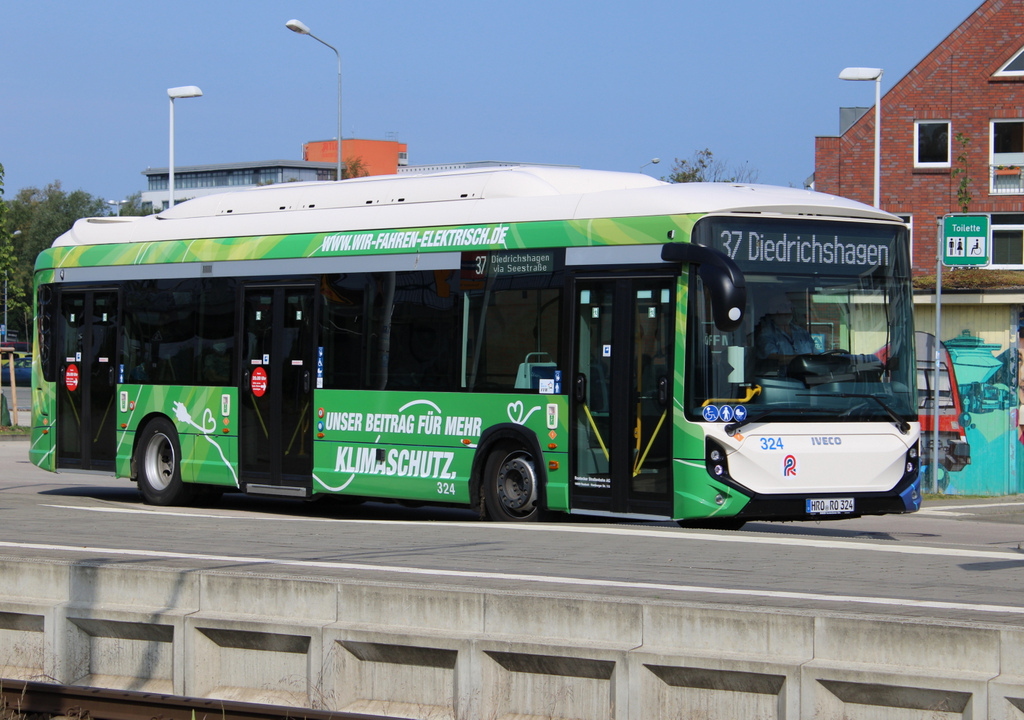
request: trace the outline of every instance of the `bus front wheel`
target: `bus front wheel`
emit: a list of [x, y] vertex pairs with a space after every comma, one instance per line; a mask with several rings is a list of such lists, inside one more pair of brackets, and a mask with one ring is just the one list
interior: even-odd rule
[[145, 502], [154, 505], [166, 506], [187, 504], [193, 498], [194, 488], [181, 480], [180, 456], [180, 446], [177, 432], [171, 422], [162, 418], [157, 418], [146, 425], [138, 444], [135, 457], [138, 485]]
[[489, 519], [502, 522], [514, 522], [535, 521], [539, 519], [538, 498], [538, 479], [532, 455], [521, 448], [505, 445], [497, 448], [489, 454], [485, 467], [483, 482], [483, 492], [486, 509]]

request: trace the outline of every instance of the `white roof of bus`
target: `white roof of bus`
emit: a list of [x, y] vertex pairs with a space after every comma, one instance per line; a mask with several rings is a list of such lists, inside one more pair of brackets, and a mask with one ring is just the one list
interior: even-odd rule
[[367, 177], [335, 182], [288, 183], [200, 197], [151, 216], [82, 219], [53, 243], [58, 246], [139, 242], [179, 239], [229, 237], [518, 222], [726, 212], [783, 214], [794, 213], [822, 217], [896, 220], [894, 216], [858, 202], [806, 190], [751, 184], [715, 183], [669, 184], [642, 174], [549, 167], [523, 166], [456, 171], [436, 174]]

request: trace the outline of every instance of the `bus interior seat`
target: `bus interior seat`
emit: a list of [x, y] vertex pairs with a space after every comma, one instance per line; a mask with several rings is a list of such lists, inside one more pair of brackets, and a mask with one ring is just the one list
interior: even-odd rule
[[[550, 361], [550, 355], [545, 352], [532, 352], [527, 354], [523, 362], [519, 364], [514, 387], [518, 389], [527, 389], [538, 390], [541, 379], [554, 380], [557, 363]], [[539, 361], [540, 358], [548, 358], [544, 361]]]

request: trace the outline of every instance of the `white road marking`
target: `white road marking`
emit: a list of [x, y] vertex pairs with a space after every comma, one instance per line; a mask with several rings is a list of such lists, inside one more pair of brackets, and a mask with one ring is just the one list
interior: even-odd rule
[[[618, 526], [476, 522], [443, 522], [444, 527], [473, 528], [486, 531], [489, 527], [506, 530], [657, 538], [667, 540], [683, 539], [713, 542], [828, 549], [837, 549], [896, 554], [1007, 560], [1019, 559], [1024, 564], [1024, 554], [1011, 550], [985, 550], [897, 544], [890, 541], [832, 540], [802, 537], [758, 535], [736, 532], [717, 532], [635, 526]], [[424, 525], [423, 521], [381, 520], [338, 518], [302, 518], [274, 515], [196, 513], [185, 511], [55, 505], [46, 505], [55, 508], [92, 512], [140, 514], [224, 520], [308, 522], [367, 524], [391, 527]]]
[[976, 514], [968, 511], [979, 508], [1002, 507], [1024, 506], [1024, 502], [1002, 502], [998, 503], [961, 504], [957, 505], [944, 505], [936, 507], [923, 507], [914, 514], [921, 515], [934, 515], [954, 517], [963, 516], [968, 516]]

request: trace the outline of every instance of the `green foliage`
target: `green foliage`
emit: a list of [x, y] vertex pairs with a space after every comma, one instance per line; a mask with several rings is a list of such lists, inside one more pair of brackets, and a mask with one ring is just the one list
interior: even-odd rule
[[670, 174], [662, 179], [674, 183], [709, 182], [757, 182], [759, 173], [751, 168], [745, 163], [739, 167], [727, 168], [723, 161], [715, 159], [713, 153], [710, 149], [706, 148], [695, 152], [689, 159], [682, 159], [676, 158]]
[[359, 157], [351, 157], [343, 161], [342, 168], [342, 173], [343, 179], [345, 179], [369, 176], [369, 172], [361, 156]]
[[[31, 313], [31, 307], [26, 301], [26, 295], [22, 284], [18, 282], [20, 275], [20, 267], [11, 230], [8, 224], [9, 216], [8, 204], [3, 200], [5, 168], [0, 163], [0, 268], [3, 296], [5, 303], [3, 311], [10, 326], [8, 330], [22, 331], [25, 326], [24, 321]], [[0, 315], [0, 322], [4, 322], [4, 317]], [[19, 334], [19, 337], [27, 337], [27, 334]]]
[[971, 179], [968, 173], [968, 156], [967, 149], [971, 139], [962, 133], [957, 133], [954, 138], [960, 146], [961, 150], [956, 159], [956, 165], [951, 172], [951, 177], [955, 180], [960, 177], [957, 189], [957, 200], [960, 211], [965, 213], [969, 212], [969, 207], [970, 203], [973, 198], [969, 190]]
[[118, 206], [116, 210], [113, 210], [111, 214], [119, 216], [143, 216], [153, 214], [159, 211], [151, 206], [143, 206], [141, 198], [141, 191], [128, 196], [125, 201]]
[[8, 269], [8, 305], [9, 325], [24, 339], [31, 337], [32, 315], [31, 303], [33, 270], [37, 255], [52, 244], [57, 237], [70, 229], [76, 220], [85, 217], [105, 216], [110, 214], [106, 202], [81, 190], [66, 192], [57, 181], [42, 189], [31, 187], [21, 189], [11, 201], [1, 201], [3, 222], [0, 226], [0, 269]]
[[[943, 271], [942, 291], [951, 290], [1007, 289], [1012, 290], [1024, 289], [1024, 271], [992, 270], [981, 268], [964, 267]], [[934, 290], [936, 285], [936, 274], [914, 277], [913, 283], [916, 290]]]

